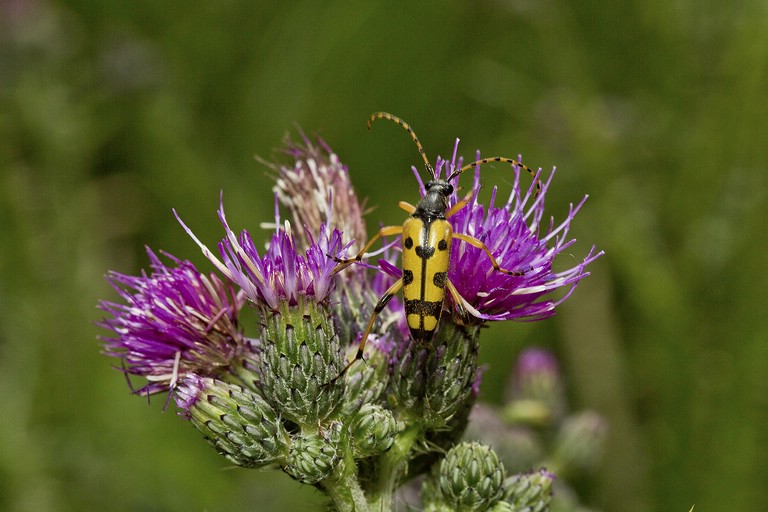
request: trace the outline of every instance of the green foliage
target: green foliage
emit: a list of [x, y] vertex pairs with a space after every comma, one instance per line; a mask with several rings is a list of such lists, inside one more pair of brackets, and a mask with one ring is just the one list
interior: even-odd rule
[[[294, 123], [321, 133], [353, 171], [356, 188], [378, 208], [374, 220], [402, 222], [396, 201], [417, 199], [409, 165], [420, 163], [412, 145], [398, 132], [367, 134], [363, 123], [371, 112], [387, 109], [415, 125], [428, 153], [447, 155], [456, 136], [487, 154], [524, 157], [526, 164], [559, 168], [553, 205], [579, 200], [581, 191], [591, 193], [573, 234], [579, 240], [595, 240], [606, 253], [558, 317], [541, 325], [505, 325], [484, 335], [479, 358], [493, 362], [482, 391], [493, 397], [520, 346], [534, 341], [552, 346], [561, 354], [575, 401], [603, 413], [611, 427], [602, 473], [585, 489], [593, 504], [607, 510], [686, 510], [692, 502], [707, 510], [767, 510], [767, 429], [768, 323], [764, 320], [768, 157], [764, 136], [768, 131], [768, 12], [761, 1], [668, 3], [476, 2], [371, 4], [262, 2], [174, 3], [0, 1], [0, 394], [0, 510], [288, 510], [319, 503], [319, 497], [283, 475], [222, 470], [222, 460], [170, 412], [130, 396], [121, 378], [98, 353], [95, 301], [110, 294], [102, 275], [108, 268], [134, 274], [145, 264], [143, 243], [185, 255], [197, 253], [169, 211], [175, 206], [202, 239], [217, 239], [216, 192], [224, 189], [233, 219], [268, 219], [273, 207], [264, 189], [271, 186], [254, 154], [267, 157]], [[500, 171], [498, 184], [512, 181]]]

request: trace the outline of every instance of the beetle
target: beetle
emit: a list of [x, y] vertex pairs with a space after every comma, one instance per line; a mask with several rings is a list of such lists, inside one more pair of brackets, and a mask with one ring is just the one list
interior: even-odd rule
[[377, 303], [359, 344], [355, 358], [346, 365], [339, 376], [343, 375], [356, 361], [362, 359], [365, 345], [377, 317], [394, 295], [402, 289], [406, 319], [411, 335], [417, 343], [426, 344], [431, 342], [439, 323], [447, 290], [461, 310], [471, 307], [448, 278], [452, 240], [456, 239], [483, 250], [487, 255], [495, 271], [514, 276], [524, 275], [528, 270], [512, 270], [501, 268], [491, 251], [482, 241], [467, 234], [453, 232], [448, 219], [467, 205], [475, 191], [471, 191], [453, 206], [449, 206], [449, 199], [454, 190], [451, 181], [466, 171], [480, 165], [493, 162], [509, 163], [529, 172], [536, 180], [536, 196], [542, 188], [537, 173], [514, 159], [503, 157], [484, 158], [462, 167], [443, 179], [437, 176], [418, 138], [410, 125], [398, 117], [385, 112], [376, 112], [369, 117], [367, 124], [369, 131], [374, 120], [383, 119], [394, 122], [407, 131], [416, 145], [431, 178], [425, 185], [426, 194], [416, 206], [400, 200], [399, 207], [411, 215], [402, 225], [382, 227], [353, 258], [334, 258], [338, 265], [333, 269], [334, 274], [353, 264], [362, 260], [366, 252], [382, 237], [402, 236], [402, 276], [384, 294]]

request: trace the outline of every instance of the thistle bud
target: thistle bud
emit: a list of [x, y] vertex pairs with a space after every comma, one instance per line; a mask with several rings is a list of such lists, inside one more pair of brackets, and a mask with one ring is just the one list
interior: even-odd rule
[[470, 512], [487, 510], [497, 504], [503, 498], [505, 471], [503, 465], [490, 447], [476, 443], [462, 443], [450, 450], [437, 469], [425, 483], [423, 497], [449, 507], [447, 510]]
[[[350, 416], [358, 412], [364, 404], [374, 403], [380, 396], [386, 387], [389, 376], [388, 370], [386, 338], [377, 338], [369, 339], [364, 354], [364, 363], [359, 363], [352, 365], [345, 375], [346, 388], [344, 394], [342, 412], [342, 416]], [[346, 360], [350, 360], [354, 357], [358, 347], [354, 344], [347, 353]]]
[[184, 416], [188, 418], [218, 452], [237, 465], [247, 467], [259, 467], [279, 461], [287, 454], [288, 436], [274, 411], [267, 402], [254, 393], [242, 387], [210, 378], [203, 378], [190, 374], [176, 389], [176, 401]]
[[292, 440], [286, 463], [282, 469], [295, 479], [303, 483], [314, 484], [330, 476], [341, 457], [339, 446], [342, 425], [335, 421], [330, 430], [326, 432], [300, 434]]
[[593, 468], [597, 462], [607, 433], [606, 421], [598, 414], [592, 411], [585, 411], [580, 413], [567, 417], [561, 426], [557, 436], [551, 465], [559, 475], [568, 475]]
[[397, 429], [397, 424], [392, 412], [378, 405], [372, 404], [364, 404], [353, 419], [351, 426], [351, 434], [357, 457], [365, 457], [378, 454], [386, 450], [392, 445]]
[[509, 500], [513, 505], [514, 510], [518, 510], [528, 512], [544, 512], [549, 510], [552, 494], [552, 485], [556, 476], [544, 469], [538, 470], [540, 471], [524, 474], [520, 474], [509, 478], [505, 483], [506, 492]]
[[401, 412], [407, 417], [422, 418], [421, 410], [425, 387], [425, 381], [426, 365], [431, 347], [422, 347], [407, 336], [397, 348], [392, 358], [390, 370], [390, 391], [387, 395], [388, 402], [392, 408]]
[[460, 410], [465, 408], [466, 403], [476, 397], [475, 386], [478, 376], [477, 362], [479, 329], [461, 326], [449, 321], [444, 323], [436, 338], [437, 347], [428, 351], [427, 367], [431, 369], [426, 375], [424, 403], [424, 421], [428, 428], [441, 428]]
[[518, 358], [508, 394], [510, 398], [510, 404], [505, 408], [504, 416], [509, 423], [522, 423], [527, 425], [542, 426], [550, 425], [562, 417], [565, 410], [565, 400], [558, 362], [554, 355], [549, 351], [538, 348], [533, 348], [524, 351]]
[[323, 305], [307, 301], [304, 307], [298, 306], [282, 307], [278, 313], [264, 312], [262, 331], [262, 351], [260, 359], [262, 379], [260, 383], [265, 397], [283, 416], [300, 425], [316, 424], [330, 415], [342, 399], [343, 381], [332, 381], [342, 371], [343, 361], [338, 339], [335, 334], [332, 321]]

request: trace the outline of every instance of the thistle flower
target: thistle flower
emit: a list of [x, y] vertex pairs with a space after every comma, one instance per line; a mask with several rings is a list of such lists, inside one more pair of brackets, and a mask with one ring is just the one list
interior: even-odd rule
[[[494, 320], [540, 320], [553, 315], [557, 306], [569, 297], [580, 280], [590, 274], [585, 269], [588, 264], [601, 256], [603, 252], [595, 253], [594, 246], [583, 261], [572, 268], [557, 272], [553, 271], [553, 259], [576, 241], [567, 237], [570, 224], [586, 199], [587, 195], [575, 206], [571, 205], [566, 219], [556, 226], [552, 219], [546, 232], [542, 233], [541, 226], [546, 195], [554, 176], [554, 171], [541, 184], [541, 191], [535, 196], [533, 184], [523, 195], [520, 182], [521, 167], [515, 167], [512, 191], [505, 203], [497, 207], [497, 187], [493, 188], [488, 206], [479, 203], [477, 192], [472, 196], [468, 204], [449, 219], [454, 231], [475, 237], [486, 245], [502, 268], [525, 272], [520, 277], [494, 271], [490, 260], [483, 250], [465, 243], [453, 243], [449, 278], [469, 306], [469, 313], [481, 321]], [[439, 159], [436, 166], [438, 177], [443, 169], [448, 176], [461, 166], [463, 160], [457, 159], [458, 143], [457, 139], [452, 159], [448, 161]], [[556, 300], [546, 297], [550, 292], [563, 287], [568, 288], [564, 296]], [[475, 170], [472, 189], [479, 192], [481, 169], [479, 165]], [[456, 181], [450, 206], [461, 200]], [[461, 313], [461, 305], [453, 304], [455, 313]]]
[[530, 348], [523, 351], [518, 358], [508, 391], [509, 403], [505, 409], [504, 416], [509, 422], [543, 426], [559, 421], [565, 415], [565, 393], [562, 387], [561, 377], [558, 362], [553, 353], [541, 348]]
[[288, 209], [292, 216], [295, 225], [306, 229], [296, 234], [305, 247], [311, 242], [304, 237], [305, 233], [317, 232], [324, 225], [338, 228], [342, 233], [342, 238], [344, 245], [354, 241], [363, 242], [366, 238], [366, 232], [361, 205], [350, 180], [348, 168], [320, 137], [314, 142], [301, 132], [302, 142], [296, 143], [286, 136], [284, 152], [293, 158], [293, 165], [278, 163], [267, 164], [277, 172], [274, 190], [280, 203]]
[[253, 357], [252, 345], [244, 336], [238, 322], [238, 315], [244, 300], [232, 287], [224, 283], [214, 274], [206, 275], [199, 272], [191, 262], [181, 260], [166, 254], [176, 267], [168, 267], [147, 247], [153, 271], [150, 275], [130, 276], [111, 271], [106, 277], [125, 302], [100, 301], [99, 307], [113, 316], [98, 324], [116, 333], [114, 337], [102, 337], [107, 355], [122, 359], [125, 373], [145, 377], [150, 382], [134, 392], [138, 394], [149, 395], [172, 389], [181, 377], [190, 372], [205, 376], [216, 377], [231, 371], [237, 357]]
[[[288, 210], [295, 224], [304, 229], [298, 231], [296, 237], [304, 248], [312, 244], [307, 234], [325, 231], [325, 226], [340, 230], [344, 252], [351, 252], [352, 248], [365, 242], [367, 237], [363, 215], [364, 206], [360, 202], [350, 179], [348, 168], [321, 138], [313, 140], [301, 133], [302, 142], [295, 142], [287, 138], [283, 152], [293, 158], [293, 162], [288, 164], [277, 162], [266, 164], [277, 172], [274, 190], [278, 202]], [[368, 265], [355, 265], [345, 270], [345, 279], [338, 280], [330, 296], [340, 338], [352, 342], [364, 330], [371, 315], [375, 304], [389, 286], [388, 277], [385, 273], [370, 273]], [[407, 337], [407, 330], [398, 299], [393, 299], [392, 303], [379, 317], [379, 327], [372, 335], [371, 340], [383, 340], [382, 349], [388, 345], [387, 339]], [[381, 257], [385, 261], [395, 261], [396, 254], [392, 248], [393, 242], [384, 244]], [[276, 204], [275, 224], [262, 224], [263, 228], [279, 226], [279, 211]]]
[[344, 365], [342, 350], [329, 309], [328, 298], [333, 288], [332, 272], [336, 265], [332, 255], [338, 254], [341, 249], [341, 234], [336, 228], [331, 232], [323, 224], [317, 243], [311, 233], [307, 234], [310, 244], [303, 255], [296, 247], [296, 242], [288, 222], [274, 234], [264, 256], [260, 256], [248, 232], [244, 230], [238, 238], [228, 225], [222, 204], [217, 212], [225, 230], [225, 237], [219, 245], [222, 262], [202, 243], [179, 218], [180, 223], [214, 265], [228, 278], [242, 288], [246, 296], [258, 310], [261, 321], [261, 331], [258, 366], [261, 377], [258, 384], [265, 396], [284, 416], [301, 425], [308, 425], [327, 417], [342, 399], [343, 383], [339, 382], [329, 390], [322, 387], [339, 375]]
[[[217, 212], [225, 233], [213, 252], [173, 213], [222, 278], [200, 274], [191, 263], [171, 257], [177, 268], [167, 268], [150, 252], [154, 271], [151, 276], [131, 277], [113, 273], [108, 277], [128, 305], [102, 302], [101, 307], [115, 317], [101, 322], [117, 336], [104, 339], [108, 354], [124, 359], [125, 372], [144, 376], [151, 382], [139, 391], [148, 394], [174, 388], [177, 407], [219, 452], [237, 465], [255, 468], [273, 464], [295, 479], [325, 491], [339, 510], [391, 510], [396, 486], [431, 469], [425, 488], [424, 510], [511, 510], [510, 502], [545, 510], [551, 479], [504, 479], [505, 468], [490, 448], [476, 444], [456, 444], [466, 426], [480, 383], [477, 359], [482, 324], [496, 319], [536, 320], [548, 317], [586, 274], [586, 266], [602, 254], [591, 251], [582, 262], [565, 271], [553, 272], [553, 258], [572, 244], [566, 233], [583, 201], [574, 206], [561, 224], [539, 229], [551, 174], [535, 196], [532, 187], [523, 195], [518, 167], [510, 198], [503, 206], [496, 206], [496, 189], [488, 206], [479, 203], [480, 168], [476, 169], [468, 204], [450, 218], [454, 231], [480, 239], [503, 268], [521, 271], [519, 276], [495, 271], [487, 252], [457, 239], [453, 245], [448, 277], [463, 298], [454, 302], [450, 293], [443, 307], [454, 314], [443, 314], [435, 336], [428, 345], [412, 341], [401, 303], [395, 296], [381, 312], [378, 303], [402, 273], [396, 265], [399, 237], [366, 256], [376, 258], [334, 274], [339, 258], [366, 239], [361, 206], [350, 183], [348, 170], [322, 140], [312, 141], [302, 134], [303, 143], [289, 142], [285, 153], [294, 159], [292, 164], [269, 164], [276, 173], [274, 231], [265, 249], [260, 250], [247, 230], [237, 234], [228, 223], [221, 200]], [[253, 308], [259, 332], [254, 342], [244, 337], [236, 318], [247, 300]], [[451, 162], [438, 159], [436, 179], [461, 167], [455, 149]], [[280, 204], [287, 209], [294, 226], [280, 219]], [[546, 297], [559, 287], [567, 289], [559, 300]], [[368, 336], [365, 352], [356, 348], [363, 333]], [[348, 367], [352, 355], [366, 361]], [[453, 192], [449, 204], [464, 200]]]
[[316, 303], [327, 299], [333, 287], [332, 272], [336, 265], [333, 257], [339, 254], [342, 249], [340, 231], [322, 226], [317, 242], [308, 232], [310, 243], [304, 255], [299, 253], [289, 222], [275, 233], [263, 257], [259, 253], [249, 233], [243, 230], [239, 238], [229, 226], [225, 215], [222, 199], [218, 213], [225, 230], [225, 237], [219, 244], [219, 251], [223, 261], [219, 260], [194, 234], [176, 214], [178, 220], [188, 234], [198, 245], [204, 254], [223, 275], [242, 288], [245, 295], [252, 303], [277, 311], [280, 301], [287, 301], [289, 305], [297, 305], [303, 297], [311, 297]]

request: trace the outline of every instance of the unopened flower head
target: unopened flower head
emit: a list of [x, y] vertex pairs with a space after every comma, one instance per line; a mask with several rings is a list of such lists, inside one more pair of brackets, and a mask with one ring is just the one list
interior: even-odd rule
[[505, 415], [508, 420], [514, 423], [537, 425], [548, 425], [561, 419], [566, 412], [564, 391], [557, 359], [553, 353], [542, 348], [532, 347], [523, 351], [518, 358], [507, 392], [509, 402], [505, 409]]
[[557, 359], [553, 353], [545, 349], [537, 347], [532, 347], [522, 351], [517, 360], [511, 382], [510, 399], [517, 400], [533, 399], [538, 400], [550, 401], [553, 395], [558, 395], [562, 393], [561, 386], [561, 376]]
[[238, 314], [244, 299], [214, 274], [206, 275], [199, 272], [192, 263], [167, 255], [176, 266], [168, 267], [148, 248], [153, 271], [150, 275], [130, 276], [114, 272], [109, 273], [107, 278], [125, 302], [100, 301], [100, 308], [113, 316], [102, 321], [99, 325], [113, 331], [115, 336], [103, 338], [106, 354], [122, 359], [126, 373], [144, 377], [150, 382], [136, 391], [141, 394], [153, 394], [171, 389], [180, 377], [189, 372], [214, 377], [228, 371], [235, 358], [251, 350], [238, 324]]
[[216, 450], [235, 464], [246, 467], [260, 467], [270, 463], [282, 461], [287, 453], [288, 435], [276, 413], [263, 398], [250, 390], [237, 385], [210, 378], [206, 378], [190, 373], [183, 379], [175, 390], [175, 399], [181, 415], [190, 420]]

